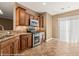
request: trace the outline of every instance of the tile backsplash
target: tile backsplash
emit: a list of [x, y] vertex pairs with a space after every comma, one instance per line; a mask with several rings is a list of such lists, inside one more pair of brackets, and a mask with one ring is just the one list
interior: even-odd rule
[[25, 26], [16, 26], [15, 29], [15, 31], [26, 32], [27, 32], [27, 27]]

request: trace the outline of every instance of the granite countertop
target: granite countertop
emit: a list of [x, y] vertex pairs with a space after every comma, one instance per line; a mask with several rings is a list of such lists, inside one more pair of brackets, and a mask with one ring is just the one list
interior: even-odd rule
[[3, 37], [4, 38], [0, 38], [0, 42], [3, 42], [4, 41], [12, 38], [18, 36], [25, 34], [30, 34], [32, 33], [23, 32], [19, 32], [11, 31], [11, 34], [8, 35]]

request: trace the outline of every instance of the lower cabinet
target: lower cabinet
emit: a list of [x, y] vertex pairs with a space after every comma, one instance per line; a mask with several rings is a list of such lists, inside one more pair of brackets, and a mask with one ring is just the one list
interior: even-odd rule
[[32, 41], [33, 43], [32, 39], [32, 35], [27, 35], [28, 44], [28, 48], [32, 48]]
[[22, 51], [23, 51], [27, 49], [27, 35], [21, 35], [20, 38], [20, 44], [21, 48], [20, 46], [21, 50]]
[[0, 42], [0, 55], [3, 56], [10, 56], [17, 55], [21, 52], [32, 47], [32, 35], [30, 34], [25, 34], [23, 35], [18, 36], [14, 37], [13, 37], [2, 42]]
[[20, 38], [20, 42], [21, 46], [20, 44], [21, 48], [21, 51], [23, 51], [27, 49], [32, 48], [32, 35], [30, 34], [23, 34], [25, 35], [21, 35]]
[[14, 37], [12, 38], [0, 43], [0, 47], [1, 51], [0, 49], [0, 55], [3, 55], [1, 56], [5, 55], [6, 56], [15, 55], [19, 53], [19, 43], [18, 45], [19, 41], [19, 37]]
[[13, 50], [14, 53], [12, 54], [16, 54], [15, 55], [19, 53], [20, 51], [20, 42], [19, 37], [16, 37], [14, 42], [13, 43], [13, 48], [14, 52]]
[[1, 48], [1, 55], [11, 55], [12, 53], [12, 44], [9, 44], [7, 45], [3, 48]]

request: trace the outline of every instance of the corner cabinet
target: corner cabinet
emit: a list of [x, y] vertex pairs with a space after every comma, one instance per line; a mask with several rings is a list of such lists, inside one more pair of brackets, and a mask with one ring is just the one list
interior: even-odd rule
[[15, 55], [19, 53], [19, 43], [18, 45], [19, 41], [19, 36], [15, 37], [14, 37], [0, 43], [0, 55], [5, 56]]

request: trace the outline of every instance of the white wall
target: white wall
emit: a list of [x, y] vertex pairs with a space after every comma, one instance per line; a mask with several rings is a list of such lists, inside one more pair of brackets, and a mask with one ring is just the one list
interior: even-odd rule
[[50, 14], [46, 13], [46, 39], [48, 40], [52, 39], [52, 34], [53, 32], [52, 33], [53, 28], [52, 23], [53, 23], [52, 16]]

